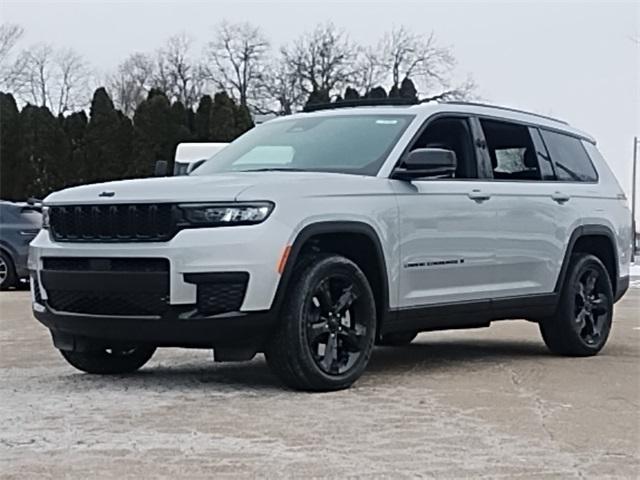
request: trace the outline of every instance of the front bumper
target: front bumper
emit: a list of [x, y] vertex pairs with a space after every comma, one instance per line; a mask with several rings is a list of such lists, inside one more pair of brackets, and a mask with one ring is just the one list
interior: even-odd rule
[[[103, 244], [53, 242], [47, 231], [41, 231], [31, 244], [29, 262], [32, 278], [32, 296], [34, 316], [51, 330], [57, 348], [76, 349], [83, 343], [95, 340], [113, 343], [135, 343], [159, 346], [248, 348], [259, 351], [274, 326], [276, 317], [272, 305], [280, 278], [277, 268], [279, 258], [289, 239], [290, 228], [271, 220], [268, 233], [263, 225], [184, 230], [168, 242]], [[88, 311], [77, 308], [69, 311], [56, 310], [54, 296], [48, 296], [47, 288], [74, 291], [95, 292], [95, 296], [114, 292], [120, 297], [161, 292], [164, 306], [151, 314], [132, 313], [128, 310]], [[76, 270], [51, 272], [47, 259], [75, 260], [86, 259], [115, 261], [125, 267], [142, 259], [161, 260], [169, 264], [163, 274], [137, 272], [124, 281], [121, 274], [111, 279], [109, 270], [99, 273]], [[200, 285], [218, 282], [237, 281], [238, 274], [229, 272], [240, 272], [246, 283], [241, 303], [228, 313], [216, 313], [215, 308], [197, 310], [202, 303]]]
[[[168, 242], [132, 243], [65, 243], [52, 241], [48, 231], [41, 231], [31, 244], [29, 255], [29, 270], [34, 271], [42, 285], [43, 259], [52, 257], [69, 258], [112, 258], [127, 259], [131, 258], [166, 259], [169, 263], [169, 288], [168, 303], [172, 306], [194, 305], [197, 300], [197, 284], [187, 281], [188, 275], [230, 272], [246, 272], [250, 276], [240, 311], [245, 312], [270, 310], [281, 277], [277, 270], [278, 262], [286, 245], [290, 242], [291, 228], [273, 219], [260, 225], [193, 229], [181, 231]], [[44, 288], [41, 293], [45, 301], [48, 296]]]

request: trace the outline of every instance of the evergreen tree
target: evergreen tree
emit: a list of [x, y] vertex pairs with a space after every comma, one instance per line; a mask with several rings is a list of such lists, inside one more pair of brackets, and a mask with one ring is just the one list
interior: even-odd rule
[[189, 125], [190, 121], [189, 113], [191, 110], [186, 109], [182, 102], [176, 101], [171, 106], [171, 111], [172, 121], [176, 129], [176, 137], [179, 142], [193, 140], [193, 137], [191, 129]]
[[86, 132], [88, 124], [88, 119], [84, 111], [75, 112], [68, 116], [61, 119], [62, 127], [69, 143], [70, 152], [68, 160], [69, 164], [67, 168], [76, 173], [74, 183], [83, 183], [85, 180], [82, 174], [86, 164]]
[[373, 99], [383, 99], [387, 98], [387, 94], [384, 88], [380, 86], [378, 86], [370, 90], [368, 94], [368, 98]]
[[20, 167], [19, 148], [20, 150], [19, 112], [14, 97], [10, 94], [6, 94], [0, 91], [0, 198], [7, 200], [15, 200], [19, 198], [20, 184], [22, 180], [21, 176]]
[[134, 131], [133, 149], [134, 159], [127, 172], [127, 176], [148, 176], [152, 174], [156, 160], [163, 160], [168, 161], [170, 172], [173, 168], [173, 161], [177, 144], [190, 139], [191, 135], [186, 124], [187, 116], [183, 104], [176, 105], [173, 109], [164, 93], [157, 90], [152, 90], [147, 99], [139, 104], [135, 111], [133, 119]]
[[85, 142], [84, 167], [79, 171], [84, 182], [102, 181], [123, 178], [126, 174], [131, 163], [132, 141], [132, 128], [131, 121], [119, 111], [115, 109], [112, 101], [105, 89], [101, 87], [95, 91], [90, 108], [90, 119], [86, 129]]
[[324, 89], [315, 90], [310, 93], [305, 106], [317, 104], [326, 104], [330, 103], [329, 91]]
[[211, 97], [208, 95], [203, 95], [200, 100], [195, 115], [194, 127], [195, 135], [195, 140], [201, 142], [205, 142], [209, 141], [210, 135], [210, 120], [211, 110], [213, 102]]
[[391, 98], [396, 98], [401, 96], [400, 89], [396, 86], [398, 85], [393, 85], [390, 90], [389, 93], [388, 97]]
[[353, 88], [349, 87], [347, 87], [344, 94], [344, 100], [356, 100], [360, 98], [358, 91]]
[[238, 107], [230, 97], [224, 92], [218, 92], [214, 97], [213, 103], [210, 112], [210, 121], [209, 119], [210, 130], [209, 139], [214, 142], [230, 142], [246, 131], [253, 127], [251, 116], [247, 108], [242, 106]]
[[38, 107], [31, 105], [26, 105], [19, 114], [20, 146], [18, 157], [19, 165], [18, 185], [13, 198], [25, 199], [31, 196], [42, 198], [51, 192], [64, 187], [74, 180], [76, 173], [71, 169], [68, 161], [70, 149], [66, 135], [58, 119], [52, 115], [47, 107]]
[[399, 93], [399, 97], [410, 99], [416, 102], [418, 101], [417, 92], [414, 84], [411, 79], [407, 77], [402, 81]]
[[249, 110], [246, 106], [240, 105], [236, 107], [235, 120], [236, 134], [236, 138], [247, 131], [254, 127], [253, 119]]

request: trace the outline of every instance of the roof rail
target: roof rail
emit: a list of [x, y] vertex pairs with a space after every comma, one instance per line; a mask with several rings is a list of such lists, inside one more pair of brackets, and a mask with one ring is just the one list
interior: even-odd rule
[[344, 108], [367, 106], [403, 106], [414, 105], [419, 103], [416, 99], [400, 97], [385, 98], [364, 98], [349, 100], [341, 100], [334, 103], [322, 103], [306, 105], [303, 109], [303, 112], [310, 112], [322, 110]]
[[443, 101], [439, 103], [458, 105], [478, 106], [503, 110], [512, 112], [525, 114], [530, 115], [560, 123], [565, 125], [569, 125], [569, 123], [563, 120], [559, 119], [549, 116], [535, 113], [519, 109], [508, 107], [501, 106], [478, 102], [454, 101]]

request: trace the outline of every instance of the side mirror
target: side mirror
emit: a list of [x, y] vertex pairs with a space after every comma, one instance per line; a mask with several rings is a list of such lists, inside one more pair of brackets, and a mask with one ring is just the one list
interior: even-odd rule
[[402, 163], [400, 167], [396, 168], [392, 175], [392, 178], [410, 181], [415, 178], [430, 177], [452, 177], [456, 170], [457, 164], [457, 160], [455, 151], [437, 148], [420, 148], [411, 151]]
[[154, 176], [158, 177], [162, 177], [167, 176], [168, 168], [168, 162], [165, 160], [159, 160], [155, 162], [154, 172]]

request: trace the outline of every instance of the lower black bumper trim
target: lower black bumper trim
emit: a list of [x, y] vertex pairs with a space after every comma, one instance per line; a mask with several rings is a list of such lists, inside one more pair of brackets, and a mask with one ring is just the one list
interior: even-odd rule
[[217, 346], [254, 346], [260, 349], [271, 333], [275, 325], [276, 317], [271, 311], [235, 312], [209, 316], [198, 316], [193, 308], [172, 307], [161, 317], [122, 317], [52, 312], [48, 307], [43, 311], [34, 310], [34, 316], [54, 334], [58, 333], [71, 336], [106, 341], [147, 344], [156, 346], [175, 347], [213, 348]]

